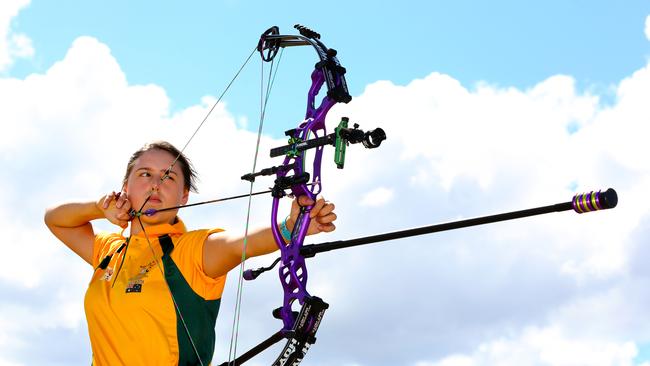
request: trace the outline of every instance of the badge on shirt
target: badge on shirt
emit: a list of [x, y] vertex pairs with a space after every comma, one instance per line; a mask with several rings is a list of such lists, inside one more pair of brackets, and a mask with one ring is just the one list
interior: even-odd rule
[[136, 280], [134, 281], [129, 281], [126, 289], [126, 293], [133, 293], [135, 292], [140, 293], [142, 290], [142, 286], [145, 282], [141, 280]]
[[104, 274], [101, 278], [101, 280], [108, 281], [110, 281], [114, 273], [113, 268], [109, 267], [107, 267], [107, 268], [104, 273]]
[[126, 289], [126, 293], [138, 293], [142, 292], [142, 288], [144, 284], [144, 280], [147, 276], [152, 267], [155, 265], [155, 261], [153, 261], [148, 264], [143, 266], [140, 266], [140, 270], [138, 274], [128, 280]]

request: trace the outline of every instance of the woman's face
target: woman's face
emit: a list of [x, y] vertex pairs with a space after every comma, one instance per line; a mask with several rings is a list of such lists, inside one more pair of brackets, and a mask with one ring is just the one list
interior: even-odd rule
[[[187, 204], [189, 191], [184, 188], [184, 179], [182, 171], [176, 163], [165, 178], [166, 171], [172, 164], [175, 158], [168, 151], [153, 149], [145, 152], [137, 158], [124, 187], [127, 196], [135, 210], [159, 209]], [[178, 210], [171, 210], [155, 214], [150, 217], [142, 215], [142, 221], [150, 224], [159, 223], [172, 223]], [[145, 201], [145, 206], [141, 207]]]

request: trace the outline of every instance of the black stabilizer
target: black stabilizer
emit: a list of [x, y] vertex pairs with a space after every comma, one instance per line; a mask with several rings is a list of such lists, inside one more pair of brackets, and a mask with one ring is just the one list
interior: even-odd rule
[[[493, 223], [528, 217], [556, 212], [560, 212], [574, 209], [573, 201], [570, 201], [557, 204], [485, 216], [438, 224], [374, 235], [352, 239], [335, 241], [317, 244], [304, 245], [300, 250], [300, 254], [307, 258], [313, 257], [319, 253], [362, 245], [428, 234]], [[617, 206], [618, 198], [615, 190], [611, 188], [600, 194], [602, 208], [613, 208]]]
[[607, 209], [614, 208], [617, 206], [618, 201], [618, 197], [617, 192], [612, 188], [610, 188], [606, 190], [607, 191], [601, 193], [602, 202], [601, 203], [603, 209]]
[[283, 331], [278, 331], [264, 341], [259, 344], [240, 356], [230, 362], [226, 361], [218, 366], [233, 366], [240, 365], [251, 359], [255, 356], [277, 343], [285, 338]]

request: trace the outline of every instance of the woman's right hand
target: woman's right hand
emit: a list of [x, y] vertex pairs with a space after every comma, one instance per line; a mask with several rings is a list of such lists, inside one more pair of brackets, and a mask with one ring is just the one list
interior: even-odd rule
[[131, 208], [131, 204], [125, 192], [113, 192], [104, 196], [97, 201], [97, 206], [103, 213], [106, 219], [110, 221], [110, 222], [123, 228], [127, 227], [132, 218], [130, 215]]

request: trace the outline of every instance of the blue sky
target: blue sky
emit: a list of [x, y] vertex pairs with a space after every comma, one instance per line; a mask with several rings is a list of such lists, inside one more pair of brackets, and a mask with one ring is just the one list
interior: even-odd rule
[[[290, 1], [279, 4], [232, 1], [202, 1], [178, 2], [128, 1], [94, 2], [65, 0], [58, 2], [35, 1], [14, 20], [14, 28], [29, 35], [37, 52], [32, 60], [19, 60], [11, 71], [11, 75], [22, 76], [35, 71], [43, 71], [63, 57], [71, 41], [82, 35], [92, 36], [108, 44], [130, 82], [136, 84], [154, 83], [165, 88], [175, 109], [187, 107], [206, 94], [216, 94], [228, 80], [256, 43], [255, 39], [269, 26], [278, 25], [286, 32], [296, 23], [303, 23], [319, 31], [332, 46], [341, 50], [341, 60], [350, 70], [350, 87], [354, 95], [360, 93], [368, 83], [383, 79], [403, 84], [428, 74], [433, 70], [451, 75], [468, 87], [480, 81], [525, 89], [548, 77], [559, 73], [572, 75], [580, 86], [603, 90], [645, 63], [649, 49], [647, 40], [639, 29], [650, 7], [646, 1], [627, 1], [623, 7], [607, 1], [558, 1], [534, 2], [502, 1], [486, 2], [470, 1], [440, 2], [434, 1], [372, 2], [327, 1], [325, 14], [300, 2]], [[246, 108], [232, 100], [237, 112]]]
[[[182, 146], [267, 28], [275, 24], [287, 33], [296, 22], [319, 31], [325, 44], [338, 50], [354, 101], [331, 109], [332, 124], [343, 114], [367, 128], [383, 126], [389, 139], [376, 151], [350, 148], [345, 170], [324, 167], [324, 193], [337, 204], [338, 230], [313, 241], [333, 240], [566, 201], [577, 191], [615, 187], [622, 199], [616, 210], [586, 215], [565, 213], [324, 254], [309, 262], [311, 292], [326, 299], [331, 306], [304, 364], [360, 366], [607, 365], [650, 366], [650, 309], [647, 237], [650, 232], [650, 146], [647, 141], [650, 112], [650, 2], [554, 1], [537, 2], [331, 1], [314, 6], [304, 2], [258, 3], [234, 1], [138, 2], [39, 1], [11, 0], [0, 6], [0, 119], [6, 128], [0, 138], [0, 157], [6, 173], [0, 183], [0, 228], [6, 237], [0, 262], [0, 365], [86, 365], [91, 360], [82, 302], [91, 269], [50, 235], [42, 223], [43, 209], [58, 202], [76, 199], [93, 200], [119, 186], [126, 158], [146, 141], [162, 138]], [[238, 178], [250, 169], [259, 106], [259, 63], [254, 59], [186, 150], [200, 172], [200, 192], [192, 201], [243, 193], [247, 188]], [[311, 50], [286, 50], [274, 88], [261, 145], [262, 151], [283, 144], [282, 132], [303, 118], [308, 75], [316, 59]], [[240, 342], [241, 349], [260, 341], [279, 327], [268, 311], [278, 306], [280, 290], [274, 274], [246, 285]], [[235, 234], [243, 230], [244, 202], [188, 210], [181, 215], [191, 228], [220, 226]], [[226, 288], [218, 324], [215, 363], [226, 359], [236, 280], [233, 274]], [[269, 198], [255, 199], [251, 224], [261, 226], [268, 222]], [[269, 364], [274, 355], [262, 355], [253, 365]], [[266, 265], [273, 258], [258, 258], [250, 266]], [[115, 230], [104, 222], [96, 222], [97, 229]], [[264, 156], [258, 166], [274, 164]]]

